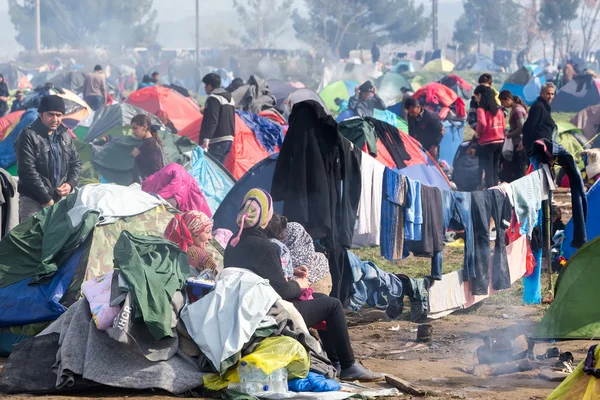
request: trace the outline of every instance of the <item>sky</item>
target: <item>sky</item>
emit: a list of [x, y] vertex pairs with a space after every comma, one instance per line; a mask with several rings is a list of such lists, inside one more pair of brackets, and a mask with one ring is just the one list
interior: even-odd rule
[[[160, 26], [158, 41], [163, 47], [195, 47], [195, 0], [154, 0], [154, 6], [158, 13], [158, 22]], [[236, 40], [232, 30], [239, 29], [239, 21], [233, 6], [233, 0], [200, 0], [201, 14], [202, 38], [207, 48], [221, 43], [225, 40]], [[0, 48], [0, 59], [15, 55], [23, 49], [14, 39], [15, 31], [8, 14], [8, 0], [0, 0], [0, 34], [2, 46]], [[461, 0], [440, 0], [439, 7], [440, 20], [439, 25], [439, 36], [442, 45], [450, 41], [454, 22], [462, 12]], [[307, 47], [304, 43], [297, 39], [290, 25], [289, 29], [281, 37], [278, 41], [278, 47], [290, 48]], [[429, 13], [430, 7], [430, 0], [417, 0], [417, 3], [424, 3]], [[430, 39], [425, 45], [430, 47]], [[303, 3], [298, 0], [298, 4]]]

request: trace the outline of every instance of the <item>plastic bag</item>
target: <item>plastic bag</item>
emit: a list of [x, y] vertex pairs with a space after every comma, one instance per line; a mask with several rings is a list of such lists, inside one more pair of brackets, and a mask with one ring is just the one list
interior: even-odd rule
[[[254, 352], [241, 358], [240, 362], [244, 361], [248, 364], [259, 368], [266, 374], [270, 374], [275, 370], [286, 367], [289, 379], [302, 378], [306, 378], [308, 374], [310, 366], [310, 358], [304, 346], [294, 339], [286, 336], [276, 336], [267, 338], [261, 341]], [[226, 388], [230, 382], [239, 382], [239, 377], [237, 367], [227, 372], [223, 378], [220, 378], [218, 374], [208, 374], [203, 377], [205, 388], [216, 391]]]
[[506, 139], [504, 142], [502, 149], [502, 155], [504, 159], [508, 161], [512, 161], [513, 157], [513, 149], [514, 151], [513, 143], [511, 139]]

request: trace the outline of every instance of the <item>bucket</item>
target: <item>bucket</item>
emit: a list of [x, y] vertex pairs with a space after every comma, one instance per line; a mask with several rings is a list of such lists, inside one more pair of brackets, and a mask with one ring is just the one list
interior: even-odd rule
[[419, 342], [430, 342], [432, 338], [432, 335], [433, 329], [432, 325], [426, 324], [422, 324], [418, 326], [417, 331], [417, 337], [416, 341]]

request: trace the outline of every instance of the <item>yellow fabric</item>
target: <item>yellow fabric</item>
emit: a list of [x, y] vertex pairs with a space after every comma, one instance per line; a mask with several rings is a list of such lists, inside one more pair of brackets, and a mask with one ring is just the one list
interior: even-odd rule
[[422, 71], [431, 72], [451, 72], [454, 68], [454, 64], [446, 59], [434, 59], [429, 62], [423, 66]]
[[[600, 380], [583, 372], [583, 368], [585, 360], [583, 360], [577, 367], [551, 394], [547, 400], [593, 400], [600, 399]], [[594, 368], [600, 368], [600, 346], [598, 346], [595, 351], [594, 356], [595, 363]]]
[[464, 248], [464, 241], [461, 237], [453, 242], [446, 244], [447, 247], [451, 247]]
[[[265, 338], [257, 347], [254, 352], [242, 358], [240, 362], [244, 361], [248, 364], [260, 368], [265, 374], [269, 374], [278, 369], [286, 367], [288, 374], [288, 379], [305, 378], [308, 374], [310, 366], [310, 359], [304, 347], [297, 341], [291, 337], [283, 336]], [[208, 374], [203, 377], [205, 387], [211, 390], [217, 391], [226, 388], [230, 382], [240, 382], [237, 367], [228, 371], [222, 379], [218, 374]]]
[[6, 139], [14, 129], [15, 126], [20, 122], [20, 118], [11, 125], [9, 127], [6, 131], [3, 139]]

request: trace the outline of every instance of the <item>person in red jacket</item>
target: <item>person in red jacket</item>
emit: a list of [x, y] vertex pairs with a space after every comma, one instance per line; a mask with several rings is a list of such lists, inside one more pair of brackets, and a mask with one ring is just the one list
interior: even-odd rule
[[478, 141], [479, 145], [479, 149], [478, 153], [480, 170], [485, 174], [485, 187], [488, 188], [498, 185], [500, 164], [502, 153], [502, 149], [505, 138], [505, 120], [503, 111], [497, 104], [493, 90], [489, 86], [480, 85], [473, 91], [478, 104], [477, 113], [477, 121], [475, 137]]

